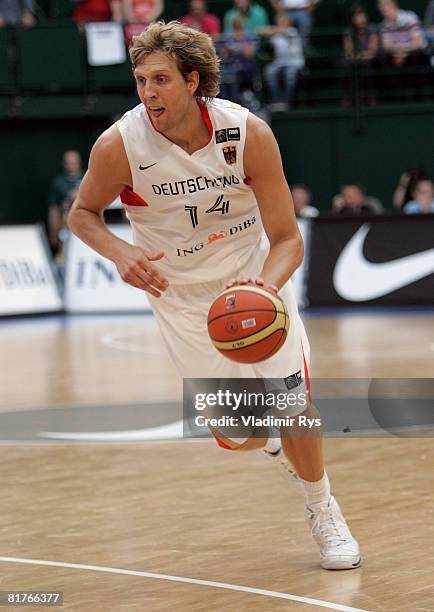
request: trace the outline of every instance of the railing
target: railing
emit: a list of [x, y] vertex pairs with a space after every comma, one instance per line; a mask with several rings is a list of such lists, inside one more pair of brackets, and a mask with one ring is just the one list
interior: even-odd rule
[[[0, 94], [3, 100], [30, 95], [78, 95], [97, 96], [103, 93], [134, 93], [134, 87], [129, 62], [114, 66], [90, 67], [87, 62], [85, 32], [74, 24], [52, 24], [40, 25], [32, 29], [12, 28], [0, 28]], [[343, 29], [318, 29], [312, 31], [309, 45], [305, 49], [305, 66], [298, 74], [294, 103], [295, 108], [347, 107], [356, 108], [399, 101], [410, 102], [434, 102], [434, 88], [433, 49], [424, 49], [414, 61], [403, 67], [390, 66], [381, 54], [369, 62], [346, 59], [343, 48]], [[262, 38], [259, 42], [256, 69], [253, 80], [253, 86], [261, 103], [266, 105], [269, 100], [269, 93], [263, 78], [264, 67], [273, 57], [266, 39]]]

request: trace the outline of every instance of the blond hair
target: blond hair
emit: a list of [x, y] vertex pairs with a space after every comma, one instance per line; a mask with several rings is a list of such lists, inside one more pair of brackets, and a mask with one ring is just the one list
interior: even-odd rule
[[195, 93], [195, 97], [203, 97], [209, 100], [218, 94], [220, 81], [220, 62], [213, 43], [211, 37], [206, 34], [181, 24], [177, 21], [171, 21], [167, 23], [159, 21], [150, 25], [139, 35], [133, 37], [129, 52], [132, 65], [134, 70], [149, 54], [156, 52], [162, 52], [176, 60], [178, 68], [186, 81], [190, 72], [197, 71], [199, 75], [199, 84]]

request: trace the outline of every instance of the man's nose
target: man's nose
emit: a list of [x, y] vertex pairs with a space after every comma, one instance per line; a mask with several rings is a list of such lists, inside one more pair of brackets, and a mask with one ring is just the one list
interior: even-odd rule
[[147, 81], [144, 87], [144, 95], [146, 99], [151, 99], [155, 97], [156, 96], [155, 91], [154, 85], [149, 81]]

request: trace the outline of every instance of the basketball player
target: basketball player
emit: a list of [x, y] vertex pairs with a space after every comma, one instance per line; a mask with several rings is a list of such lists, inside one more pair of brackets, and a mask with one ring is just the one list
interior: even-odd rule
[[[151, 25], [133, 40], [130, 54], [141, 103], [100, 136], [92, 149], [88, 170], [69, 216], [69, 226], [75, 234], [99, 253], [114, 262], [123, 280], [147, 292], [166, 345], [182, 376], [189, 378], [282, 378], [293, 388], [306, 382], [309, 347], [289, 280], [303, 258], [303, 245], [295, 218], [292, 200], [284, 175], [278, 146], [269, 127], [246, 109], [227, 101], [216, 99], [219, 85], [219, 62], [211, 39], [205, 34], [174, 22]], [[306, 517], [320, 549], [320, 563], [324, 569], [353, 569], [361, 564], [360, 551], [330, 490], [330, 484], [324, 468], [320, 435], [282, 435], [282, 440], [256, 438], [231, 440], [217, 432], [216, 437], [220, 446], [232, 450], [245, 450], [264, 445], [264, 449], [305, 492]], [[207, 314], [210, 304], [225, 287], [250, 280], [280, 295], [286, 302], [290, 319], [290, 331], [282, 348], [268, 360], [252, 365], [239, 364], [223, 358], [212, 345], [207, 333]], [[114, 236], [104, 225], [102, 211], [119, 193], [133, 229], [134, 246]], [[304, 414], [318, 418], [315, 407], [311, 406]]]

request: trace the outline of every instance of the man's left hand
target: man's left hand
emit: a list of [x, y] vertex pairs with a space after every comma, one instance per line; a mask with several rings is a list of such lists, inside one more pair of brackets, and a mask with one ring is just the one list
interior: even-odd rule
[[263, 278], [259, 277], [255, 278], [249, 277], [242, 277], [238, 279], [232, 279], [225, 284], [225, 289], [230, 288], [234, 286], [239, 285], [253, 284], [258, 286], [277, 295], [278, 291], [278, 286], [271, 284], [266, 284]]

